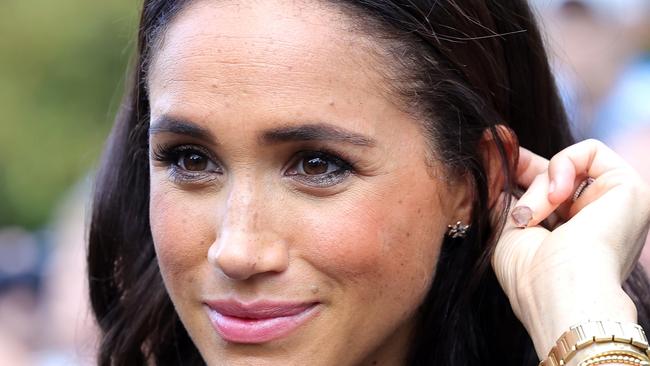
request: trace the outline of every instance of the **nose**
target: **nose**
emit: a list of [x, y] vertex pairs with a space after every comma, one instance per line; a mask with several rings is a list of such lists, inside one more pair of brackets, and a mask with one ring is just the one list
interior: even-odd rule
[[258, 199], [250, 192], [232, 192], [226, 205], [224, 214], [218, 226], [216, 238], [208, 250], [208, 261], [228, 278], [235, 280], [246, 280], [256, 275], [264, 273], [280, 273], [287, 269], [289, 262], [287, 243], [272, 226], [271, 217], [273, 209], [270, 205], [260, 205], [264, 200]]
[[208, 252], [208, 260], [226, 276], [234, 280], [246, 280], [258, 274], [273, 272], [279, 273], [285, 271], [289, 263], [287, 247], [283, 242], [268, 235], [237, 229], [228, 229], [222, 231], [219, 238], [211, 246]]

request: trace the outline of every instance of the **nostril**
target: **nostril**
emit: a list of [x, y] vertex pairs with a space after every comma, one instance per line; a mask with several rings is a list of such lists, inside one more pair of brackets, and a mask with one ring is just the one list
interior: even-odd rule
[[215, 267], [228, 278], [235, 280], [244, 280], [246, 279], [256, 272], [257, 262], [250, 254], [245, 251], [246, 247], [215, 243], [210, 248], [208, 252], [208, 262]]
[[280, 273], [287, 269], [289, 262], [289, 251], [286, 243], [277, 236], [269, 233], [260, 233], [240, 231], [231, 231], [220, 236], [210, 247], [207, 254], [208, 263], [225, 276], [234, 280], [244, 280], [261, 273]]
[[243, 261], [239, 261], [235, 262], [229, 258], [223, 258], [222, 256], [221, 260], [218, 260], [218, 269], [227, 277], [233, 280], [245, 280], [255, 274], [257, 265], [256, 262]]
[[255, 263], [247, 268], [242, 266], [240, 267], [235, 267], [221, 266], [221, 272], [227, 277], [233, 280], [242, 281], [246, 280], [256, 274], [255, 267]]

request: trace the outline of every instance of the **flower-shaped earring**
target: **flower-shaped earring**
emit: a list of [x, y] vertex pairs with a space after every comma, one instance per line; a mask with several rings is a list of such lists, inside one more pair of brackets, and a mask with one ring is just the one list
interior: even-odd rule
[[461, 223], [461, 221], [457, 221], [454, 225], [448, 225], [448, 229], [446, 235], [451, 238], [465, 238], [470, 227], [470, 225], [466, 225]]

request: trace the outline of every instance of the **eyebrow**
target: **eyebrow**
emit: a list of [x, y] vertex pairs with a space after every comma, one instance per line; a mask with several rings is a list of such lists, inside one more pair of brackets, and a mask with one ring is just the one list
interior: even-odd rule
[[335, 126], [323, 123], [315, 123], [311, 124], [306, 124], [295, 126], [289, 126], [279, 127], [265, 132], [262, 136], [263, 141], [269, 143], [276, 143], [296, 141], [333, 141], [347, 143], [360, 146], [371, 147], [375, 145], [376, 141], [370, 137]]
[[153, 123], [150, 124], [149, 131], [149, 136], [151, 136], [162, 133], [169, 133], [188, 136], [194, 138], [210, 142], [215, 142], [216, 140], [210, 131], [191, 122], [167, 116], [162, 116]]
[[[332, 141], [346, 143], [359, 146], [367, 147], [371, 147], [375, 145], [376, 141], [370, 137], [329, 124], [323, 123], [306, 123], [308, 124], [284, 126], [265, 131], [260, 137], [260, 141], [268, 144], [299, 141]], [[217, 142], [215, 136], [207, 129], [192, 122], [167, 116], [162, 116], [149, 126], [149, 137], [161, 133], [169, 133], [187, 136], [213, 143]]]

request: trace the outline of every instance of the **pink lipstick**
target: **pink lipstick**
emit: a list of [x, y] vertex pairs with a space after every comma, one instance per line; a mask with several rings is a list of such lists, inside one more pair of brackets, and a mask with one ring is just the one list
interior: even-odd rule
[[214, 328], [225, 341], [250, 344], [267, 342], [281, 338], [287, 335], [297, 328], [318, 314], [318, 303], [298, 303], [262, 301], [246, 304], [236, 301], [212, 301], [206, 303], [208, 315]]

